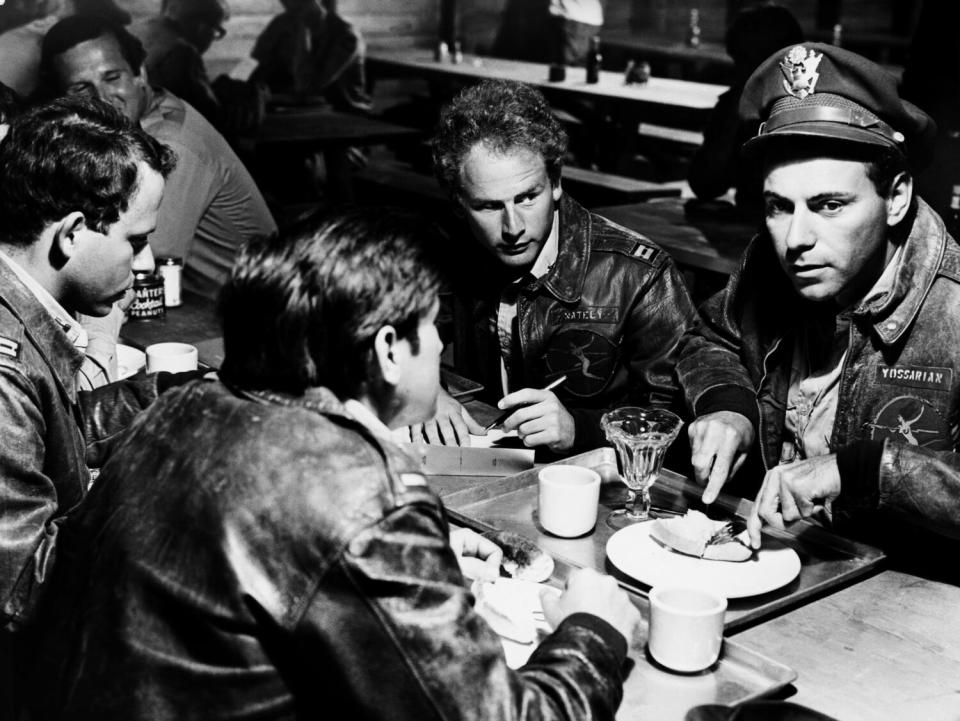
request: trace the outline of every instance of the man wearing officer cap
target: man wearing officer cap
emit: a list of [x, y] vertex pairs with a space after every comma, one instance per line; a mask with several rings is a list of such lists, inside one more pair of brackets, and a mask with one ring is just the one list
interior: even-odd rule
[[749, 525], [752, 545], [759, 547], [761, 521], [777, 526], [804, 516], [831, 519], [846, 530], [893, 519], [949, 536], [960, 536], [960, 456], [956, 456], [960, 400], [960, 250], [939, 217], [913, 191], [911, 168], [928, 153], [935, 127], [928, 115], [899, 97], [896, 80], [872, 62], [832, 45], [808, 43], [783, 49], [760, 66], [745, 86], [740, 108], [742, 118], [762, 121], [758, 135], [743, 145], [743, 162], [758, 163], [762, 172], [765, 228], [754, 238], [726, 288], [702, 307], [700, 325], [684, 337], [677, 373], [696, 419], [689, 427], [696, 480], [706, 485], [702, 500], [712, 503], [723, 485], [746, 464], [727, 490], [752, 493], [764, 478]]

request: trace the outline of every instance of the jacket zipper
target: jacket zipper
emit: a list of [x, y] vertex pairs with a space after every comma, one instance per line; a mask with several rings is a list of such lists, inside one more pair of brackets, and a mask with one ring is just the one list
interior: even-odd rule
[[765, 439], [764, 414], [762, 406], [760, 402], [760, 396], [768, 377], [768, 362], [773, 353], [778, 349], [783, 339], [778, 337], [774, 343], [765, 355], [762, 363], [763, 369], [763, 374], [755, 395], [758, 411], [758, 430], [761, 454], [761, 459], [764, 466], [765, 470], [770, 470], [765, 450]]

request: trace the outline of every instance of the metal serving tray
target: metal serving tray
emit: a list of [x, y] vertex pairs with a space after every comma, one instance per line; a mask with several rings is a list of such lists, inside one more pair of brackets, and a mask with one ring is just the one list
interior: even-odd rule
[[[620, 572], [606, 558], [606, 542], [614, 532], [604, 521], [611, 510], [622, 507], [626, 491], [618, 472], [613, 448], [601, 448], [566, 459], [561, 462], [596, 469], [603, 480], [597, 526], [590, 535], [573, 539], [564, 539], [547, 534], [536, 520], [538, 468], [494, 480], [487, 478], [474, 483], [434, 484], [449, 509], [498, 529], [516, 532], [535, 542], [555, 557], [577, 567], [590, 567], [613, 575], [626, 588], [645, 598], [649, 587]], [[869, 573], [883, 561], [885, 555], [876, 548], [846, 539], [808, 522], [800, 520], [783, 531], [765, 527], [764, 534], [793, 548], [801, 558], [802, 568], [798, 577], [786, 586], [762, 595], [730, 600], [726, 620], [727, 632], [736, 631], [853, 581]], [[679, 512], [698, 505], [702, 488], [676, 473], [665, 470], [651, 490], [654, 505]], [[752, 505], [750, 501], [721, 493], [714, 505], [726, 513], [745, 518]]]
[[[548, 582], [561, 588], [567, 576], [575, 567], [593, 567], [610, 572], [613, 568], [604, 563], [606, 539], [614, 532], [604, 524], [605, 515], [618, 506], [616, 486], [620, 486], [613, 449], [601, 449], [562, 461], [597, 469], [608, 483], [601, 499], [601, 511], [596, 530], [590, 536], [569, 540], [546, 535], [535, 519], [537, 469], [498, 479], [478, 478], [467, 486], [464, 478], [431, 477], [432, 484], [443, 496], [453, 523], [484, 531], [493, 528], [515, 532], [535, 541], [554, 556], [556, 563], [554, 575]], [[662, 721], [682, 721], [690, 708], [702, 704], [734, 704], [775, 693], [793, 682], [798, 676], [793, 669], [726, 638], [720, 658], [711, 668], [696, 674], [678, 674], [662, 668], [643, 650], [635, 652], [631, 659], [632, 666], [624, 684], [624, 697], [616, 717], [626, 720], [646, 718]], [[620, 575], [621, 585], [633, 592], [630, 598], [642, 613], [641, 640], [647, 637], [648, 606], [644, 587]], [[665, 489], [673, 489], [675, 481], [683, 483], [683, 479], [668, 472], [668, 479], [660, 478]], [[657, 494], [657, 505], [663, 505], [672, 492]]]

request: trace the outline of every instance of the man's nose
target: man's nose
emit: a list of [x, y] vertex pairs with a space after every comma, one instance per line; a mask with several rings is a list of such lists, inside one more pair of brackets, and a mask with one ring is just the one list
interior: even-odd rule
[[815, 232], [810, 221], [809, 213], [804, 210], [797, 210], [792, 215], [785, 239], [786, 247], [789, 253], [794, 254], [798, 254], [812, 247], [815, 243]]
[[131, 264], [133, 272], [142, 272], [153, 273], [155, 269], [155, 260], [150, 245], [146, 244], [141, 250], [134, 255]]
[[515, 241], [524, 233], [525, 226], [514, 204], [509, 204], [505, 206], [502, 215], [502, 234], [505, 239]]

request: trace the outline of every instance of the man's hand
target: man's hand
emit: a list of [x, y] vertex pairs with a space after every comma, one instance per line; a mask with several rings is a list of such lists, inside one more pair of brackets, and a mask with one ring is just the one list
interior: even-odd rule
[[749, 420], [741, 414], [729, 411], [719, 411], [699, 417], [690, 424], [688, 430], [691, 446], [692, 455], [691, 459], [696, 482], [707, 485], [702, 495], [703, 502], [708, 504], [713, 502], [728, 479], [736, 473], [746, 459], [749, 450], [755, 439], [755, 432]]
[[445, 390], [441, 389], [437, 401], [437, 410], [433, 419], [423, 424], [410, 426], [410, 439], [414, 442], [421, 442], [425, 441], [430, 444], [441, 445], [447, 445], [470, 446], [469, 434], [480, 435], [485, 435], [486, 431], [457, 400], [450, 396]]
[[572, 447], [575, 439], [575, 426], [573, 418], [552, 391], [527, 388], [508, 394], [497, 404], [502, 410], [516, 409], [503, 424], [503, 430], [508, 432], [515, 429], [522, 442], [528, 447], [545, 446], [555, 452], [565, 451]]
[[541, 600], [546, 620], [552, 628], [556, 628], [566, 617], [579, 612], [593, 614], [608, 622], [626, 638], [628, 647], [632, 649], [638, 641], [636, 631], [641, 618], [639, 611], [630, 601], [625, 591], [621, 590], [613, 578], [588, 568], [576, 570], [569, 575], [565, 592], [558, 596], [553, 592], [544, 589], [541, 593]]
[[830, 517], [832, 502], [841, 492], [841, 481], [835, 453], [779, 466], [768, 471], [747, 522], [751, 547], [760, 548], [762, 522], [766, 522], [777, 528], [784, 529], [784, 524], [824, 512]]
[[502, 549], [490, 540], [483, 537], [470, 529], [464, 528], [453, 528], [450, 533], [450, 545], [457, 557], [457, 561], [464, 576], [469, 579], [477, 579], [483, 581], [494, 581], [500, 576], [500, 566], [503, 555]]

